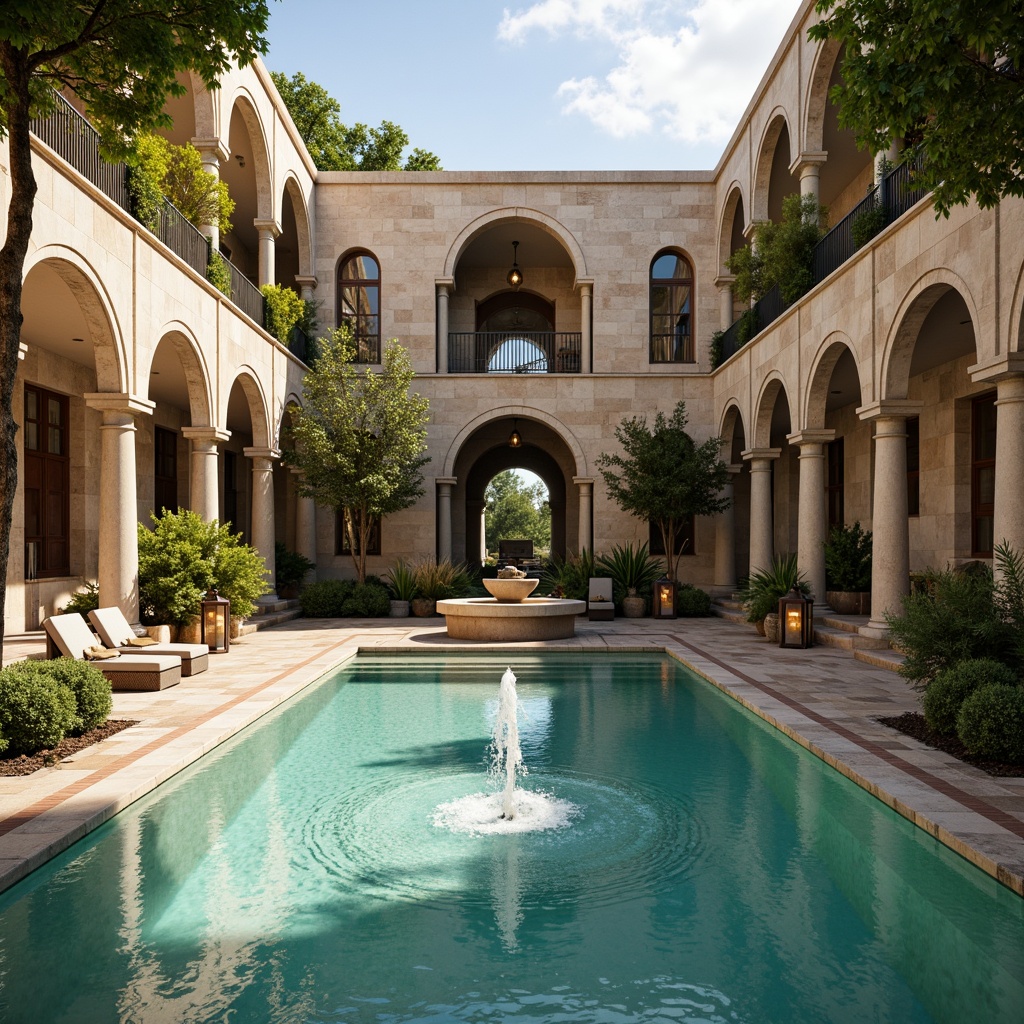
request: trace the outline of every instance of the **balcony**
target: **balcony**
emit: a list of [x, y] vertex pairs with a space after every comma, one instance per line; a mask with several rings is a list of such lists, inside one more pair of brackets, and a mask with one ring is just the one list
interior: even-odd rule
[[488, 332], [456, 332], [448, 334], [448, 373], [498, 373], [515, 374], [538, 373], [580, 373], [581, 367], [582, 333], [577, 332], [519, 331], [492, 331]]

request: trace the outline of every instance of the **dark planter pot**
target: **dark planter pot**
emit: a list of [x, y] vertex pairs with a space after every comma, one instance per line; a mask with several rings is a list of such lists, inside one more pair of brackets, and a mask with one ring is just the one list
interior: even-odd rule
[[415, 598], [410, 602], [413, 615], [417, 617], [430, 617], [434, 615], [436, 610], [436, 603], [434, 599], [419, 598]]
[[862, 592], [826, 591], [826, 599], [828, 604], [837, 614], [850, 615], [870, 615], [871, 596], [870, 591]]
[[280, 598], [284, 600], [295, 599], [299, 597], [300, 591], [300, 584], [288, 584], [277, 587], [277, 593]]

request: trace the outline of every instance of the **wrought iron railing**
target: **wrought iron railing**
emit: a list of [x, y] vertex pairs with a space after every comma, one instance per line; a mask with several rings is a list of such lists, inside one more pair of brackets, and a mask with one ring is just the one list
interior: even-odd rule
[[170, 249], [178, 255], [201, 276], [206, 277], [210, 254], [210, 239], [205, 236], [168, 201], [164, 199], [159, 211], [158, 221], [153, 228], [153, 233]]
[[265, 326], [266, 322], [265, 302], [263, 294], [257, 286], [250, 280], [233, 264], [225, 260], [229, 270], [231, 283], [230, 299], [237, 307], [259, 326]]
[[507, 331], [485, 332], [453, 332], [448, 335], [448, 370], [452, 373], [579, 373], [581, 368], [582, 334], [577, 332]]
[[[879, 190], [877, 186], [824, 236], [814, 249], [812, 269], [814, 284], [818, 283], [852, 257], [857, 250], [865, 242], [854, 237], [858, 234], [855, 229], [856, 225], [862, 222], [861, 218], [873, 216], [878, 212], [884, 214], [879, 202]], [[871, 231], [869, 236], [886, 225], [879, 222], [875, 231]]]
[[287, 347], [294, 355], [308, 365], [312, 365], [319, 353], [319, 348], [315, 338], [311, 338], [296, 324], [292, 329], [289, 337]]

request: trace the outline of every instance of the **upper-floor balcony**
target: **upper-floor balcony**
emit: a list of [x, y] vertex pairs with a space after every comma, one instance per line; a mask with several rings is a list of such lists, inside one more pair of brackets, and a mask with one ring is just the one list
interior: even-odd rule
[[452, 373], [581, 373], [582, 333], [575, 332], [534, 331], [500, 331], [452, 332], [448, 334], [448, 371]]

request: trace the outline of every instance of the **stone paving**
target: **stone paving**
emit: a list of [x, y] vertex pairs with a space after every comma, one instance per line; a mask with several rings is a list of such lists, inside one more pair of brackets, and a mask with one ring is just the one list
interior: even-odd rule
[[[575, 639], [535, 643], [479, 644], [451, 641], [440, 618], [393, 620], [297, 620], [244, 637], [227, 655], [210, 656], [211, 669], [161, 693], [115, 693], [113, 717], [136, 719], [139, 724], [29, 777], [0, 777], [0, 890], [4, 889], [141, 796], [362, 649], [386, 652], [522, 649], [664, 651], [686, 662], [703, 676], [1012, 889], [1024, 896], [1024, 779], [997, 779], [880, 725], [874, 718], [918, 709], [917, 696], [898, 674], [857, 661], [845, 650], [823, 646], [807, 650], [781, 650], [756, 635], [750, 627], [718, 619], [578, 621]], [[41, 635], [15, 639], [5, 645], [5, 662], [44, 650]]]

